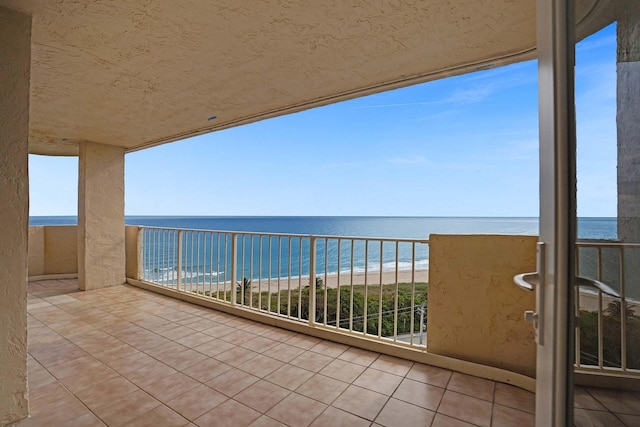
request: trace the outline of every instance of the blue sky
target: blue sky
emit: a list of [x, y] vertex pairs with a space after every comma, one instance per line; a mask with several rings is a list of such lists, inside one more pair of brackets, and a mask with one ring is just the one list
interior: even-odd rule
[[[417, 85], [205, 135], [126, 155], [126, 215], [348, 215], [471, 216], [538, 216], [538, 180], [537, 62], [530, 61], [499, 68]], [[611, 26], [581, 42], [577, 47], [576, 96], [578, 127], [578, 212], [580, 216], [616, 216], [615, 48], [615, 26]], [[77, 211], [77, 158], [30, 156], [30, 215], [75, 215]]]

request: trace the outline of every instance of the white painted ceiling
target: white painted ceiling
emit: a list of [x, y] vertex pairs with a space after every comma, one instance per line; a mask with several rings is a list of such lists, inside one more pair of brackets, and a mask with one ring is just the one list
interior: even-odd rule
[[[535, 0], [527, 0], [198, 0], [162, 1], [144, 0], [0, 0], [0, 6], [33, 15], [30, 126], [30, 153], [66, 155], [77, 154], [77, 141], [89, 141], [125, 147], [130, 151], [388, 89], [528, 59], [535, 58]], [[578, 14], [583, 36], [611, 22], [602, 0], [583, 0]]]

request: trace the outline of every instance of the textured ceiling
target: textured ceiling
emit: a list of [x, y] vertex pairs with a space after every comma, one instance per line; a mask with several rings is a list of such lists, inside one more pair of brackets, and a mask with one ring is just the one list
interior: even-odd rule
[[[90, 0], [0, 0], [0, 5], [33, 15], [30, 128], [30, 152], [44, 154], [77, 154], [77, 141], [89, 141], [126, 147], [129, 151], [362, 95], [460, 73], [535, 57], [535, 0], [355, 0], [351, 1], [285, 0], [196, 0], [166, 1], [116, 0], [105, 2]], [[585, 0], [581, 7], [585, 15], [598, 1]], [[594, 29], [607, 23], [595, 18], [590, 24]]]

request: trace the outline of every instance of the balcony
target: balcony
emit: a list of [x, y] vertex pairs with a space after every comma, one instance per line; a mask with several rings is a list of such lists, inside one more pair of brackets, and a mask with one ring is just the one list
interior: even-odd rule
[[[470, 346], [456, 358], [445, 354], [455, 348], [443, 346], [436, 328], [427, 333], [429, 350], [418, 342], [406, 342], [353, 330], [341, 331], [324, 317], [317, 325], [309, 326], [309, 319], [292, 319], [263, 307], [242, 307], [243, 293], [227, 292], [218, 293], [218, 301], [202, 292], [192, 274], [190, 291], [161, 275], [163, 280], [128, 280], [138, 286], [125, 285], [79, 293], [76, 279], [36, 280], [29, 282], [28, 314], [29, 336], [29, 381], [31, 417], [18, 426], [39, 425], [317, 425], [476, 425], [480, 426], [533, 425], [535, 397], [526, 378], [512, 362], [517, 353], [502, 352], [502, 360], [489, 360], [481, 348]], [[640, 416], [640, 393], [584, 386], [576, 388], [576, 425], [636, 425]], [[161, 235], [157, 230], [128, 227], [128, 261], [141, 260], [143, 268], [128, 265], [128, 271], [158, 271], [156, 261], [170, 257], [148, 257], [151, 243]], [[443, 242], [436, 236], [430, 256], [431, 266], [430, 315], [438, 314], [437, 287], [443, 273], [434, 263]], [[50, 231], [48, 254], [57, 256], [56, 265], [64, 265], [65, 251], [53, 251], [56, 245], [73, 240], [73, 227]], [[513, 240], [506, 244], [493, 246], [497, 254], [513, 251]], [[31, 259], [46, 270], [48, 256], [41, 260], [34, 253]], [[472, 251], [475, 238], [459, 236]], [[500, 264], [507, 269], [513, 268], [505, 257]], [[323, 259], [325, 249], [320, 249], [314, 258]], [[191, 260], [191, 254], [178, 259]], [[596, 298], [610, 298], [596, 293]]]

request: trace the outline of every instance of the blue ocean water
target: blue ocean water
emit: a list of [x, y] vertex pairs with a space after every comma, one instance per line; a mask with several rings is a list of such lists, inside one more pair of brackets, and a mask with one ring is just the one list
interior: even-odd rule
[[[209, 216], [205, 217], [157, 216], [128, 216], [124, 219], [127, 225], [236, 231], [240, 231], [348, 236], [415, 238], [428, 238], [429, 234], [444, 233], [467, 234], [501, 234], [538, 235], [539, 219], [533, 217], [523, 218], [444, 217], [284, 217], [221, 217]], [[617, 235], [617, 218], [580, 218], [578, 222], [578, 237], [582, 239], [615, 239]], [[50, 225], [77, 224], [77, 216], [40, 216], [30, 218], [30, 225]]]
[[[499, 234], [536, 235], [538, 231], [538, 218], [368, 217], [190, 217], [128, 216], [125, 221], [129, 225], [204, 230], [300, 234], [304, 235], [428, 239], [430, 234]], [[193, 283], [230, 280], [231, 254], [230, 234], [183, 233], [181, 271], [177, 271], [177, 235], [166, 232], [148, 232], [143, 239], [144, 251], [145, 277], [166, 284], [175, 284], [178, 276]], [[339, 247], [337, 239], [318, 239], [317, 244], [316, 275], [366, 271], [423, 270], [428, 268], [428, 245], [405, 243], [371, 242], [343, 240]], [[308, 277], [310, 266], [309, 238], [277, 238], [244, 236], [238, 243], [238, 277], [261, 279], [281, 277]], [[580, 218], [579, 223], [580, 238], [597, 239], [616, 239], [616, 218]], [[31, 217], [31, 225], [75, 224], [76, 217]]]

